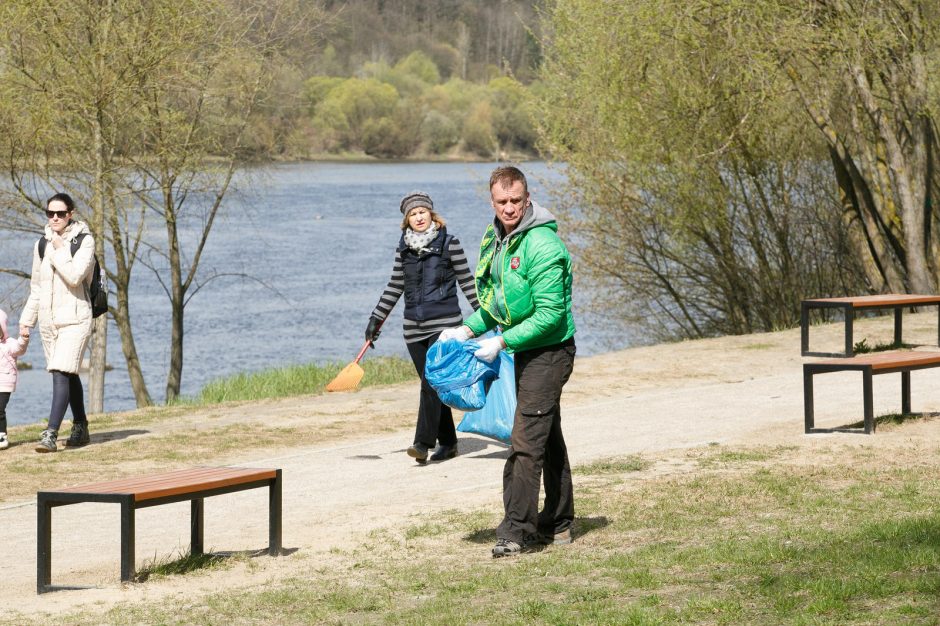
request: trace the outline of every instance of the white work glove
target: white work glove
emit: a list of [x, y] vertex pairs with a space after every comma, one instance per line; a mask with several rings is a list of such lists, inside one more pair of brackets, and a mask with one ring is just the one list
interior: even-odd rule
[[466, 326], [462, 325], [460, 326], [443, 330], [438, 337], [438, 341], [446, 341], [450, 339], [455, 339], [461, 342], [468, 340], [473, 336], [472, 331]]
[[483, 339], [478, 342], [479, 348], [474, 352], [474, 356], [479, 359], [488, 363], [492, 363], [498, 356], [500, 351], [507, 346], [501, 336], [494, 337]]

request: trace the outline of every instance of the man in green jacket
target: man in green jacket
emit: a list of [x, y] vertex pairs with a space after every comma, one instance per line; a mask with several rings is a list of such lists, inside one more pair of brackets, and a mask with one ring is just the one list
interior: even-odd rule
[[[557, 234], [557, 223], [549, 211], [530, 200], [525, 175], [516, 167], [499, 167], [490, 177], [491, 202], [496, 217], [483, 236], [475, 279], [480, 308], [458, 328], [444, 330], [439, 339], [469, 339], [500, 325], [503, 335], [480, 340], [475, 356], [492, 363], [503, 348], [514, 353], [517, 403], [509, 453], [503, 476], [504, 519], [497, 528], [497, 542], [491, 553], [496, 557], [514, 555], [535, 544], [570, 544], [574, 512], [571, 473], [561, 426], [560, 396], [572, 371], [576, 348], [574, 343], [575, 325], [571, 310], [572, 292], [572, 270], [569, 252]], [[539, 512], [539, 488], [544, 479], [545, 505]]]

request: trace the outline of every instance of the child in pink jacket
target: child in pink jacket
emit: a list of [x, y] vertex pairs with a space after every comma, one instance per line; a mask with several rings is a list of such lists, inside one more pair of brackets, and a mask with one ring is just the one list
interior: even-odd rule
[[6, 407], [10, 397], [16, 386], [18, 372], [17, 367], [17, 358], [25, 353], [28, 345], [29, 337], [28, 331], [15, 340], [7, 334], [7, 314], [0, 308], [0, 450], [8, 448], [9, 444], [6, 432], [7, 428]]

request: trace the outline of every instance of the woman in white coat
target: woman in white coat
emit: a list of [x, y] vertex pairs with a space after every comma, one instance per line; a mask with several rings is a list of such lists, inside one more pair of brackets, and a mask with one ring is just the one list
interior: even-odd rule
[[[41, 252], [39, 242], [34, 247], [29, 298], [20, 317], [21, 332], [38, 324], [47, 370], [53, 375], [53, 396], [48, 425], [36, 447], [36, 452], [56, 452], [59, 429], [68, 406], [72, 409], [72, 427], [66, 446], [82, 446], [89, 442], [88, 424], [84, 406], [82, 385], [78, 374], [81, 361], [91, 335], [92, 315], [88, 285], [94, 266], [94, 242], [86, 224], [72, 219], [75, 203], [68, 194], [58, 193], [47, 201], [46, 215], [48, 220]], [[80, 234], [85, 234], [76, 250], [72, 253], [72, 244]]]

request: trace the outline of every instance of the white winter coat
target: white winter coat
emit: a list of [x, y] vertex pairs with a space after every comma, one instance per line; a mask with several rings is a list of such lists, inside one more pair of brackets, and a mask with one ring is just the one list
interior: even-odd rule
[[[72, 220], [61, 235], [65, 243], [57, 251], [51, 243], [52, 231], [47, 224], [45, 231], [46, 245], [43, 259], [39, 257], [38, 242], [34, 246], [29, 298], [19, 319], [21, 325], [33, 327], [38, 323], [48, 372], [55, 370], [67, 373], [77, 373], [91, 334], [92, 316], [88, 286], [94, 266], [94, 241], [85, 223]], [[88, 233], [73, 256], [71, 252], [71, 242], [79, 233]]]

